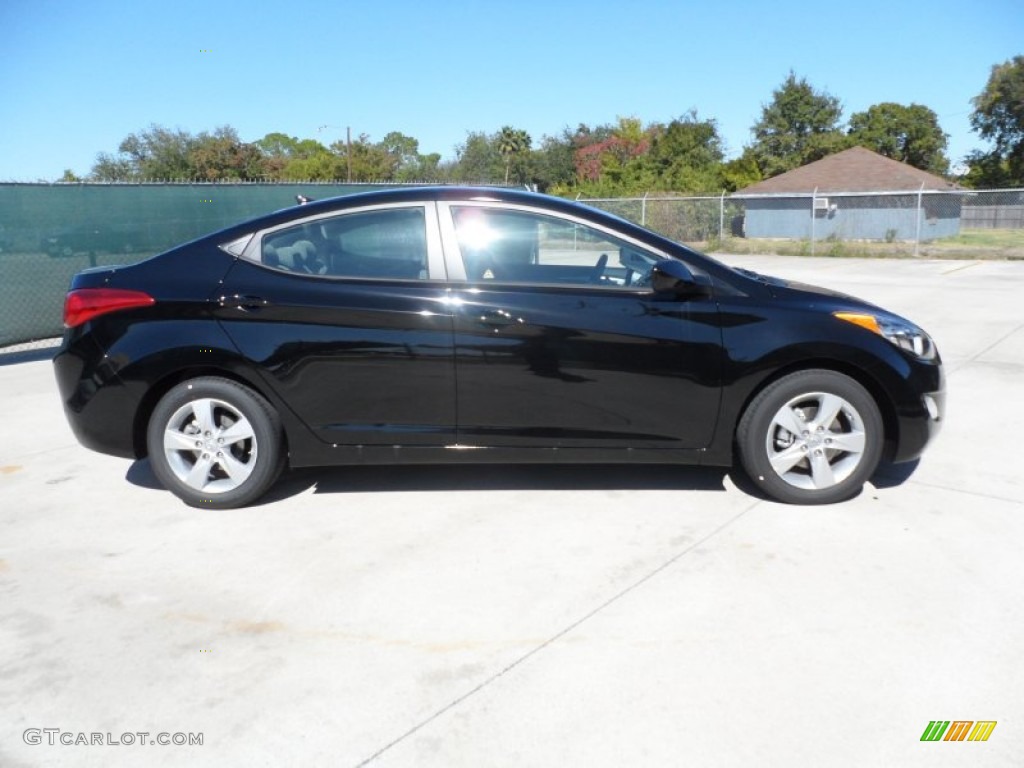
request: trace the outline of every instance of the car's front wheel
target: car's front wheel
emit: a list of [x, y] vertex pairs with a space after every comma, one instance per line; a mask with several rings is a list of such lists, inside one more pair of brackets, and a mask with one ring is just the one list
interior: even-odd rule
[[284, 464], [281, 426], [274, 408], [257, 392], [232, 380], [216, 377], [200, 377], [180, 383], [167, 392], [158, 403], [150, 418], [147, 433], [147, 447], [153, 471], [166, 488], [190, 505], [211, 508], [232, 508], [250, 504], [263, 495], [276, 480]]
[[816, 369], [793, 373], [772, 383], [754, 398], [740, 420], [736, 435], [741, 461], [750, 478], [769, 496], [785, 503], [802, 504], [834, 503], [855, 495], [875, 470], [881, 457], [884, 440], [882, 419], [876, 402], [863, 386], [849, 376], [833, 371]]

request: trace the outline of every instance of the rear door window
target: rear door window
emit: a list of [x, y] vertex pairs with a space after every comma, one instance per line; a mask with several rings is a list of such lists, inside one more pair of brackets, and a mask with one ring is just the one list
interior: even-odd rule
[[259, 256], [264, 265], [288, 272], [333, 277], [420, 280], [428, 278], [428, 255], [425, 210], [419, 206], [356, 212], [308, 222], [264, 235]]

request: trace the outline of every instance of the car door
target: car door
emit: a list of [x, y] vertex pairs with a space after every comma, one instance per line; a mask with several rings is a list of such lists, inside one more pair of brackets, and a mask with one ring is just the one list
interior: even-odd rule
[[622, 447], [700, 450], [710, 443], [716, 422], [720, 395], [721, 335], [716, 304], [709, 296], [687, 299], [656, 293], [645, 284], [652, 265], [664, 256], [582, 220], [500, 203], [440, 203], [440, 220], [453, 283], [453, 295], [459, 443], [467, 445], [597, 448]]
[[337, 445], [448, 445], [455, 440], [455, 390], [452, 324], [434, 203], [381, 206], [334, 213], [257, 233], [225, 279], [218, 317], [231, 339], [293, 411], [323, 441]]

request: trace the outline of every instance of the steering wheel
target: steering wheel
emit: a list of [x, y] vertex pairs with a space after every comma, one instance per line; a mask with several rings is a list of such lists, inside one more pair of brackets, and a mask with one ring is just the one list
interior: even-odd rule
[[609, 258], [606, 253], [601, 255], [593, 268], [588, 278], [588, 282], [595, 284], [600, 283], [602, 277], [603, 277]]
[[650, 287], [652, 278], [652, 269], [645, 272], [635, 272], [631, 285], [633, 287]]

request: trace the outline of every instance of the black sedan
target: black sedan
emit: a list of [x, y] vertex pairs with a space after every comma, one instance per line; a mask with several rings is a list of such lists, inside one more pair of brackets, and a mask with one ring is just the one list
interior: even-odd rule
[[944, 380], [939, 356], [929, 335], [900, 316], [848, 296], [732, 268], [626, 221], [565, 200], [509, 190], [410, 187], [314, 202], [274, 213], [193, 241], [132, 266], [86, 270], [74, 278], [63, 309], [67, 331], [54, 363], [65, 412], [78, 439], [89, 448], [132, 459], [147, 456], [163, 484], [190, 505], [225, 508], [249, 504], [266, 492], [285, 466], [447, 462], [681, 463], [726, 466], [737, 460], [767, 496], [789, 503], [831, 503], [854, 496], [884, 458], [897, 463], [917, 458], [943, 420]]

